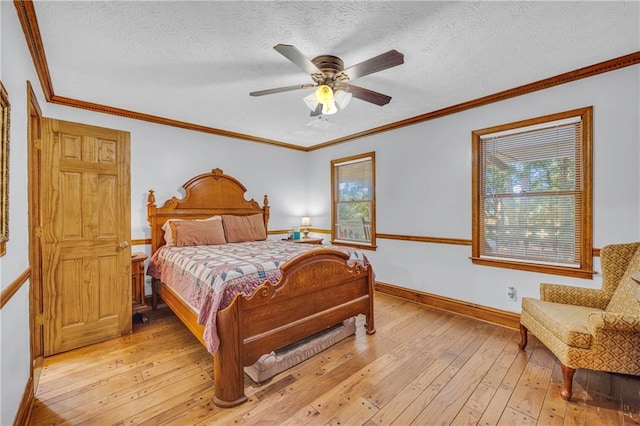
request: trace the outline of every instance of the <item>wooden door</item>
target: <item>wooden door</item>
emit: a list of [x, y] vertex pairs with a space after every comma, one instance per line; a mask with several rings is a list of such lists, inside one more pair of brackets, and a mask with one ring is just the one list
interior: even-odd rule
[[113, 338], [131, 331], [131, 294], [130, 203], [129, 134], [125, 132], [51, 119], [42, 118], [42, 165], [42, 269], [44, 309], [44, 339], [45, 355], [50, 355]]

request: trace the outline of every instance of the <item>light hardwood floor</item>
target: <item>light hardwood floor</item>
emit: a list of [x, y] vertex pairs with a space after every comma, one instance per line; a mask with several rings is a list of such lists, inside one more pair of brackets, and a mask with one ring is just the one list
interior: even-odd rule
[[458, 424], [623, 425], [640, 423], [640, 378], [614, 374], [578, 370], [574, 379], [574, 399], [567, 403], [558, 396], [562, 377], [560, 367], [554, 356], [532, 336], [525, 353], [518, 349], [519, 332], [433, 309], [381, 294], [376, 294], [376, 333], [372, 337], [365, 334], [360, 319], [358, 333], [258, 387], [246, 378], [247, 403], [231, 409], [220, 409], [211, 402], [213, 391], [213, 372], [211, 356], [167, 308], [151, 313], [149, 324], [135, 324], [133, 334], [45, 359], [30, 424], [143, 425], [277, 424], [361, 425], [392, 424], [403, 425]]

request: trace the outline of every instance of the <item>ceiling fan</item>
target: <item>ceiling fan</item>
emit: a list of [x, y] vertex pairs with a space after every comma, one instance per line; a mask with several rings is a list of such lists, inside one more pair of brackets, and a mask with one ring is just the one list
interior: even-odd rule
[[310, 60], [295, 47], [291, 45], [279, 44], [273, 48], [310, 75], [314, 83], [309, 83], [250, 92], [250, 96], [262, 96], [271, 94], [315, 87], [315, 91], [303, 99], [312, 111], [311, 116], [334, 114], [339, 109], [344, 109], [353, 97], [381, 106], [390, 102], [391, 97], [374, 91], [351, 84], [352, 80], [399, 65], [404, 63], [404, 55], [396, 50], [391, 50], [345, 69], [342, 58], [331, 55], [322, 55]]

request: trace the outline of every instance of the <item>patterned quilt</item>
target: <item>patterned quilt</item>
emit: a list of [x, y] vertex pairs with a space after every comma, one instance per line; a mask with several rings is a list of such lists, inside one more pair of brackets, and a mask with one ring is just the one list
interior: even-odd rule
[[[215, 353], [219, 345], [216, 327], [216, 313], [230, 304], [236, 294], [249, 295], [266, 280], [275, 283], [280, 279], [281, 273], [280, 266], [287, 261], [305, 252], [319, 247], [315, 245], [294, 243], [276, 240], [261, 241], [204, 246], [172, 247], [163, 247], [153, 254], [148, 267], [147, 274], [167, 284], [198, 312], [198, 323], [204, 326], [205, 331], [203, 336], [209, 352]], [[331, 246], [330, 248], [348, 253], [352, 261], [367, 264], [364, 254], [359, 250], [343, 247]]]

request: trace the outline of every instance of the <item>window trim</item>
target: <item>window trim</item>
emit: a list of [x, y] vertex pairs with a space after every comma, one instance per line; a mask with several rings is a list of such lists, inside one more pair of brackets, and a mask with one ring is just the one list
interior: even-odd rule
[[[332, 197], [331, 220], [331, 243], [337, 245], [355, 247], [362, 249], [374, 250], [375, 251], [377, 247], [376, 242], [376, 186], [375, 151], [374, 151], [331, 160], [331, 185]], [[371, 211], [371, 227], [370, 231], [371, 239], [371, 243], [364, 243], [336, 238], [337, 203], [338, 195], [336, 177], [336, 166], [351, 164], [358, 162], [366, 161], [370, 158], [372, 164], [371, 175], [372, 188]]]
[[[474, 264], [566, 276], [593, 279], [593, 265], [593, 143], [592, 126], [593, 106], [572, 110], [472, 131], [472, 254], [471, 259]], [[481, 256], [481, 249], [483, 238], [481, 234], [481, 219], [484, 215], [480, 212], [481, 170], [481, 137], [485, 135], [527, 127], [579, 116], [582, 121], [582, 139], [580, 143], [582, 151], [582, 204], [577, 208], [581, 209], [581, 238], [579, 242], [579, 267], [573, 267], [550, 265], [503, 259], [494, 259]]]

